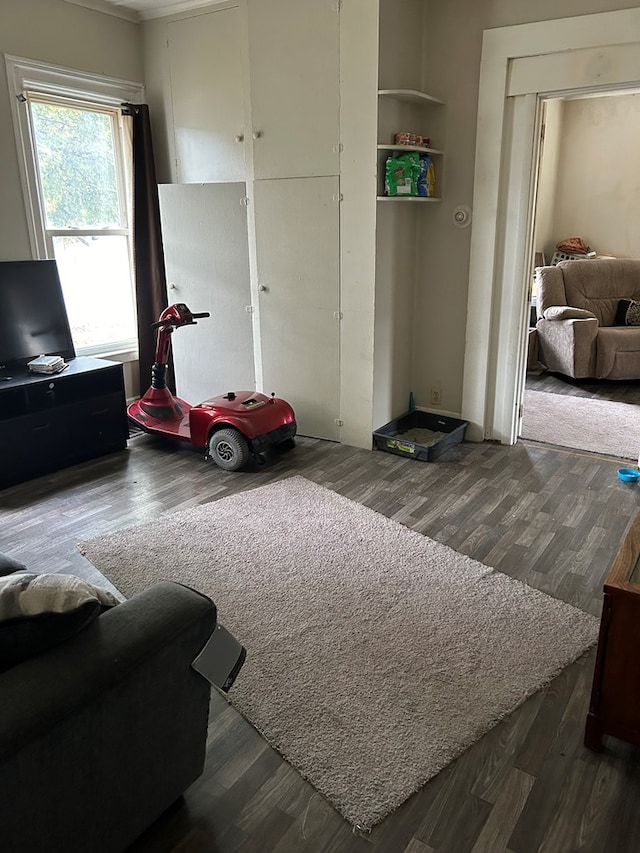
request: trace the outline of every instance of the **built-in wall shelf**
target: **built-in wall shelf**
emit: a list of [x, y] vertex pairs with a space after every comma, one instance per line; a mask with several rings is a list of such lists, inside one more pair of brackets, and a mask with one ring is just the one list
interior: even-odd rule
[[434, 197], [412, 196], [377, 196], [377, 201], [394, 202], [418, 202], [422, 203], [427, 202], [440, 202], [441, 198]]
[[[378, 200], [391, 201], [439, 201], [442, 193], [442, 174], [444, 151], [426, 144], [404, 145], [385, 141], [394, 139], [399, 131], [414, 133], [426, 142], [432, 140], [432, 133], [438, 134], [434, 124], [441, 130], [439, 123], [441, 116], [436, 120], [432, 107], [444, 106], [444, 102], [425, 92], [416, 89], [382, 88], [378, 90], [379, 99], [377, 152]], [[414, 152], [436, 158], [436, 197], [394, 196], [384, 196], [385, 182], [385, 160], [395, 152], [402, 153]]]
[[384, 144], [378, 144], [376, 149], [384, 151], [412, 151], [436, 155], [441, 155], [445, 152], [441, 150], [433, 148], [421, 146], [402, 145]]
[[425, 105], [430, 103], [436, 105], [444, 105], [444, 102], [428, 94], [418, 90], [406, 89], [381, 89], [377, 91], [379, 96], [389, 97], [402, 102], [417, 105]]

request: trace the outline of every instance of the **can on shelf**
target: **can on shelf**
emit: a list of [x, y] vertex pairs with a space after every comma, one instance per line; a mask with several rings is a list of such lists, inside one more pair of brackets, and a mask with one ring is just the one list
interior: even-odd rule
[[416, 144], [410, 140], [415, 139], [415, 135], [407, 132], [402, 132], [394, 134], [394, 144], [399, 145], [410, 145]]

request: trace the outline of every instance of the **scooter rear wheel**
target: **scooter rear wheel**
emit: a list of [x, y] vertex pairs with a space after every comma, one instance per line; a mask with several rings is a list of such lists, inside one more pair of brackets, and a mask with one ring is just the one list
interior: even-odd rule
[[213, 434], [209, 442], [209, 455], [219, 468], [229, 471], [236, 471], [243, 467], [249, 459], [250, 454], [247, 442], [243, 435], [235, 429], [227, 428], [219, 430]]

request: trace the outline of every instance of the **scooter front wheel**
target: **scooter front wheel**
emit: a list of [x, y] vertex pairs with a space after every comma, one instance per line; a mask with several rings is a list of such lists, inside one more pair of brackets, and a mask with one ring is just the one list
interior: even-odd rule
[[209, 455], [222, 470], [235, 471], [243, 467], [248, 461], [250, 453], [247, 441], [239, 431], [229, 428], [217, 430], [211, 437], [209, 444]]

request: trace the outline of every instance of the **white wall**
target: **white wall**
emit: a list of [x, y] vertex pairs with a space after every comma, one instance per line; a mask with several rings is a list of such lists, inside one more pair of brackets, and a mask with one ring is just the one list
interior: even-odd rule
[[596, 252], [624, 258], [640, 258], [640, 240], [637, 232], [640, 219], [640, 170], [637, 165], [640, 148], [640, 94], [629, 94], [616, 97], [604, 97], [565, 101], [563, 129], [558, 165], [553, 222], [554, 241], [578, 235]]
[[[378, 428], [407, 411], [413, 384], [413, 330], [416, 293], [416, 243], [417, 225], [423, 212], [420, 208], [428, 205], [389, 202], [377, 204], [375, 272], [374, 392], [373, 427]], [[421, 0], [380, 0], [378, 89], [423, 89], [422, 63], [427, 5]], [[411, 108], [387, 98], [381, 98], [378, 107], [378, 141], [382, 144], [391, 143], [394, 133], [401, 131], [422, 133], [431, 110], [439, 111], [439, 107]], [[383, 172], [387, 152], [379, 155], [379, 170]]]
[[543, 0], [533, 3], [528, 0], [449, 0], [445, 3], [428, 0], [426, 64], [423, 87], [446, 102], [444, 138], [444, 195], [442, 205], [431, 205], [423, 214], [420, 226], [418, 267], [422, 269], [422, 278], [418, 282], [418, 298], [415, 317], [414, 391], [417, 405], [429, 407], [430, 388], [441, 385], [443, 393], [442, 409], [453, 412], [461, 410], [471, 229], [458, 229], [452, 223], [453, 210], [457, 204], [471, 204], [473, 194], [478, 88], [483, 29], [638, 7], [638, 0]]
[[421, 0], [380, 0], [379, 25], [379, 62], [378, 77], [380, 89], [393, 88], [422, 89], [422, 73], [421, 60], [425, 35], [424, 30], [424, 19], [428, 4]]
[[[0, 5], [0, 53], [21, 57], [134, 82], [144, 82], [140, 31], [138, 24], [58, 0], [1, 0]], [[0, 70], [0, 180], [0, 260], [19, 260], [32, 258], [24, 200], [19, 174], [18, 159], [9, 99], [4, 58]], [[138, 394], [137, 362], [124, 364], [125, 383], [127, 396]]]
[[346, 415], [340, 438], [344, 443], [371, 448], [371, 431], [378, 424], [372, 423], [374, 355], [375, 225], [376, 211], [375, 186], [378, 50], [378, 16], [368, 13], [371, 0], [351, 0], [342, 8], [340, 24], [340, 136], [344, 148], [340, 157], [340, 187], [343, 197], [340, 214], [340, 275], [342, 320], [341, 325], [341, 415]]
[[554, 212], [558, 182], [559, 163], [563, 130], [564, 100], [558, 98], [547, 101], [545, 105], [544, 123], [545, 133], [539, 172], [535, 222], [534, 251], [544, 253], [546, 263], [551, 262], [555, 246], [558, 241], [554, 226]]

